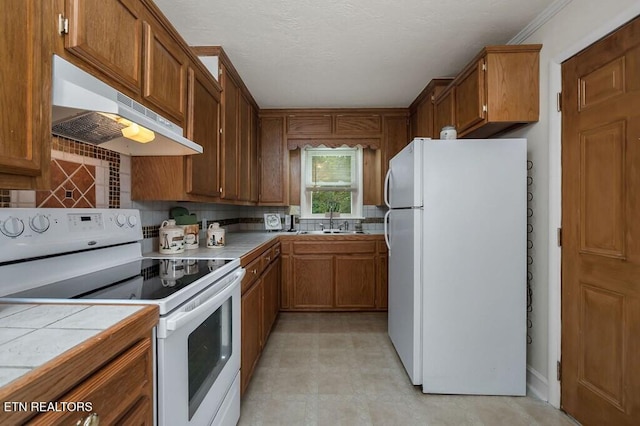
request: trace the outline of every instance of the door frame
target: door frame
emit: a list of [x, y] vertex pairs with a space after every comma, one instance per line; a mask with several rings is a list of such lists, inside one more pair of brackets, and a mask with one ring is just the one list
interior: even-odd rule
[[561, 360], [561, 248], [557, 244], [557, 229], [561, 227], [562, 209], [562, 160], [561, 156], [562, 148], [562, 115], [555, 106], [555, 94], [562, 91], [562, 75], [561, 64], [568, 59], [596, 42], [640, 14], [640, 3], [636, 3], [616, 16], [608, 20], [569, 47], [549, 60], [549, 126], [548, 130], [549, 138], [549, 185], [548, 192], [549, 196], [548, 261], [548, 295], [549, 299], [548, 322], [548, 402], [556, 408], [560, 408], [561, 398], [561, 382], [556, 378], [557, 361]]

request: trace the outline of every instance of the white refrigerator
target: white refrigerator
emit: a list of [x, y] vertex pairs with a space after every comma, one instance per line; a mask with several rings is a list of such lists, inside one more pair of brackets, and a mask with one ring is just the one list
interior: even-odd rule
[[391, 160], [385, 184], [385, 200], [389, 208], [385, 220], [385, 236], [389, 250], [388, 333], [413, 385], [422, 385], [424, 393], [502, 395], [524, 395], [526, 391], [526, 231], [527, 209], [526, 190], [526, 139], [456, 140], [415, 139]]

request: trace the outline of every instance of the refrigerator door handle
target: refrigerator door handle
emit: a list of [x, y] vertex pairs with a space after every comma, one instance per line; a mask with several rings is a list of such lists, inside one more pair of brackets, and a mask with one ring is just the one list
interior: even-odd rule
[[390, 242], [389, 227], [388, 225], [389, 221], [389, 217], [391, 213], [391, 209], [386, 212], [386, 213], [384, 217], [384, 234], [385, 242], [387, 246], [389, 252], [389, 254], [391, 249], [390, 246]]
[[391, 207], [389, 199], [389, 187], [391, 172], [391, 171], [390, 167], [385, 176], [384, 187], [384, 201], [387, 207]]

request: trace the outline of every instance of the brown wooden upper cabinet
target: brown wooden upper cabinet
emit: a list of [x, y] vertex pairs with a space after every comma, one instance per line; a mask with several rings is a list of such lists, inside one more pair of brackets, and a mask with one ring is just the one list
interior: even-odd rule
[[286, 148], [284, 116], [264, 116], [260, 117], [259, 159], [260, 161], [260, 186], [259, 203], [266, 205], [287, 205], [289, 201], [289, 153]]
[[434, 120], [433, 137], [439, 139], [440, 132], [443, 126], [455, 125], [455, 86], [450, 85], [434, 100]]
[[219, 198], [225, 202], [237, 204], [252, 204], [258, 202], [258, 182], [259, 178], [258, 161], [258, 106], [226, 53], [220, 46], [193, 46], [192, 51], [200, 57], [208, 57], [215, 56], [218, 60], [218, 68], [215, 72], [222, 88], [220, 129], [220, 156], [219, 161], [221, 177], [220, 183]]
[[220, 180], [219, 149], [219, 137], [220, 91], [200, 70], [190, 68], [189, 72], [188, 133], [189, 138], [203, 147], [203, 153], [199, 154], [186, 156], [187, 193], [215, 197], [219, 196]]
[[144, 21], [144, 63], [143, 98], [152, 103], [155, 109], [165, 114], [169, 119], [173, 119], [179, 125], [184, 122], [185, 112], [187, 65], [187, 57], [177, 44], [164, 32], [156, 30], [153, 25]]
[[450, 84], [453, 78], [442, 78], [440, 79], [432, 79], [429, 83], [412, 103], [409, 108], [410, 112], [410, 138], [411, 140], [417, 137], [435, 138], [439, 137], [440, 128], [435, 128], [435, 100], [448, 84]]
[[116, 0], [107, 2], [76, 0], [65, 0], [65, 14], [68, 21], [68, 35], [65, 39], [65, 48], [101, 73], [107, 76], [111, 82], [125, 87], [130, 92], [134, 94], [141, 94], [142, 46], [142, 14], [140, 2], [135, 0]]
[[0, 19], [5, 33], [0, 39], [0, 57], [5, 58], [7, 63], [0, 68], [0, 168], [0, 188], [11, 189], [47, 189], [49, 182], [49, 176], [51, 129], [51, 74], [52, 64], [51, 55], [52, 41], [55, 34], [51, 4], [40, 0], [4, 2]]
[[332, 116], [327, 114], [328, 115], [293, 116], [291, 115], [287, 117], [287, 134], [292, 135], [326, 135], [332, 133]]
[[[221, 159], [222, 183], [221, 198], [232, 201], [238, 199], [238, 187], [239, 181], [238, 177], [239, 147], [239, 108], [240, 84], [229, 71], [229, 67], [222, 63], [219, 69], [219, 79], [222, 89], [222, 116]], [[244, 124], [248, 125], [248, 121]]]
[[111, 84], [134, 98], [141, 97], [143, 102], [177, 124], [184, 127], [185, 118], [188, 58], [183, 49], [155, 17], [152, 12], [146, 9], [140, 1], [132, 0], [117, 0], [106, 2], [75, 0], [65, 0], [65, 16], [68, 21], [68, 33], [65, 38], [65, 49], [73, 55], [81, 59], [83, 65], [89, 66], [92, 73], [101, 76]]
[[441, 126], [454, 123], [459, 137], [474, 138], [486, 138], [520, 125], [539, 121], [539, 52], [542, 45], [507, 45], [505, 46], [487, 46], [463, 69], [449, 86], [435, 100], [436, 106], [435, 131], [439, 132]]

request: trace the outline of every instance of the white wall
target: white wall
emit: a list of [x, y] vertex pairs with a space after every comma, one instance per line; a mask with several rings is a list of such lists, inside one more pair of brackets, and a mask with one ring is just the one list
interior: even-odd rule
[[530, 332], [533, 341], [528, 350], [529, 390], [541, 398], [547, 400], [555, 406], [559, 406], [559, 384], [556, 380], [555, 364], [560, 354], [559, 340], [560, 250], [556, 245], [556, 228], [560, 226], [560, 141], [561, 115], [556, 110], [556, 93], [561, 90], [560, 63], [640, 13], [640, 2], [636, 0], [572, 0], [549, 20], [522, 41], [518, 40], [521, 44], [538, 43], [544, 44], [540, 56], [540, 122], [507, 135], [528, 137], [528, 157], [533, 163], [534, 254], [533, 283], [533, 326]]

